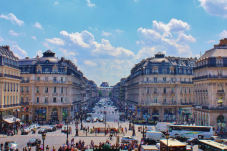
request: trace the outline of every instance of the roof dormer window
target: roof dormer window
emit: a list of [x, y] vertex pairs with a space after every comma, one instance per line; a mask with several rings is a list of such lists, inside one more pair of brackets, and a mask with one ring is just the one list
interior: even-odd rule
[[49, 62], [49, 60], [46, 60], [47, 65]]

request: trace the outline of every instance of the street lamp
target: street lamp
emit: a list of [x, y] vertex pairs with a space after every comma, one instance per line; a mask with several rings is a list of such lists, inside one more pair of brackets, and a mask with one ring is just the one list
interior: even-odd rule
[[194, 112], [193, 115], [194, 113], [194, 123], [195, 125], [196, 114], [198, 113]]
[[44, 141], [46, 136], [47, 135], [43, 133], [42, 135], [43, 145], [43, 151], [44, 151]]
[[83, 116], [82, 113], [83, 115], [83, 111], [81, 111], [80, 119], [81, 121], [81, 129], [79, 130], [84, 130], [82, 129], [83, 125], [82, 127], [82, 122], [83, 118], [82, 120]]
[[169, 135], [168, 130], [166, 134], [165, 134], [167, 141], [167, 151], [169, 151], [168, 147], [168, 143]]
[[[67, 136], [66, 145], [68, 146], [68, 116], [66, 120], [67, 128]], [[68, 148], [69, 147], [67, 147], [67, 148]]]
[[104, 108], [105, 120], [105, 136], [106, 134], [106, 111], [104, 106]]

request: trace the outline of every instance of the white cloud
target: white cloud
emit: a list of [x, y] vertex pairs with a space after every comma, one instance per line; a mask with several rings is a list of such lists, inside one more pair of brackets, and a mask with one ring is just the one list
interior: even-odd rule
[[214, 40], [210, 40], [205, 43], [215, 43], [215, 41]]
[[200, 2], [200, 6], [208, 13], [211, 15], [218, 16], [220, 16], [227, 17], [227, 1], [225, 0], [197, 0]]
[[36, 22], [34, 22], [36, 23], [32, 26], [38, 28], [39, 29], [43, 29], [40, 23]]
[[17, 18], [14, 14], [10, 13], [9, 14], [5, 14], [4, 16], [4, 14], [0, 15], [0, 18], [7, 19], [5, 20], [9, 20], [14, 24], [16, 24], [20, 26], [24, 25], [24, 21], [17, 19]]
[[30, 37], [36, 41], [36, 37], [34, 36]]
[[188, 36], [185, 34], [180, 34], [177, 40], [177, 42], [187, 43], [192, 42], [190, 43], [196, 42], [196, 39], [189, 34], [189, 36]]
[[116, 28], [115, 32], [119, 33], [119, 34], [125, 31], [117, 29]]
[[54, 38], [52, 39], [45, 39], [45, 41], [58, 45], [64, 45], [64, 41], [59, 38]]
[[94, 7], [95, 5], [96, 4], [91, 4], [90, 0], [87, 0], [87, 3], [88, 7]]
[[4, 40], [1, 36], [0, 38], [0, 42], [4, 41]]
[[106, 32], [102, 31], [102, 36], [109, 36], [113, 34], [109, 32]]
[[222, 38], [227, 38], [227, 31], [225, 30], [223, 30], [220, 34], [219, 36]]
[[85, 64], [89, 66], [90, 66], [94, 67], [98, 65], [96, 63], [91, 61], [92, 60], [85, 60], [84, 63]]
[[21, 59], [25, 59], [23, 58], [27, 57], [27, 52], [26, 51], [21, 49], [18, 45], [13, 45], [12, 44], [11, 49], [15, 55], [16, 56], [20, 58]]
[[140, 41], [136, 41], [137, 46], [139, 43], [140, 45]]
[[11, 31], [10, 29], [9, 34], [13, 36], [26, 35], [23, 33], [17, 33], [12, 30]]
[[155, 47], [142, 47], [141, 51], [140, 49], [136, 56], [137, 61], [138, 60], [145, 59], [148, 57], [150, 57], [154, 55], [155, 53], [156, 52], [157, 52]]
[[179, 20], [172, 18], [168, 24], [166, 24], [162, 22], [157, 22], [155, 19], [153, 22], [153, 29], [158, 32], [183, 32], [190, 29], [190, 25], [187, 23], [180, 20]]
[[76, 66], [77, 64], [77, 60], [74, 56], [72, 60], [73, 61]]
[[61, 53], [64, 54], [66, 57], [75, 56], [77, 55], [75, 53], [62, 48], [59, 48], [58, 52], [59, 51], [63, 52]]
[[40, 58], [41, 57], [43, 56], [43, 52], [40, 50], [39, 49], [36, 53], [36, 56], [37, 54]]
[[48, 44], [50, 43], [44, 42], [43, 41], [43, 45], [48, 49], [52, 50], [54, 47], [52, 47]]
[[54, 4], [57, 5], [60, 3], [56, 1]]

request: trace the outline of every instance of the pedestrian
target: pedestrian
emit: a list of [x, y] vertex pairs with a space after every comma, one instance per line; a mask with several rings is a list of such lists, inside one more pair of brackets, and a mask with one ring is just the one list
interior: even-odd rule
[[100, 131], [100, 128], [98, 128], [98, 135]]
[[127, 133], [127, 128], [125, 126], [125, 133]]
[[53, 148], [51, 151], [55, 151], [54, 145]]

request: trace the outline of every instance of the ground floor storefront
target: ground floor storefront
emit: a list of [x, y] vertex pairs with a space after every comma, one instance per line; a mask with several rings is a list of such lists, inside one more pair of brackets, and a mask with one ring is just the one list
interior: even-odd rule
[[21, 110], [21, 119], [24, 123], [28, 123], [35, 122], [42, 124], [41, 123], [47, 124], [45, 123], [51, 123], [55, 122], [56, 123], [60, 121], [64, 121], [68, 118], [70, 120], [72, 119], [71, 114], [73, 111], [73, 106], [69, 105], [58, 105], [54, 106], [44, 105], [30, 105]]
[[169, 122], [186, 123], [193, 123], [192, 107], [190, 106], [170, 106], [172, 105], [166, 106], [153, 106], [137, 105], [136, 108], [136, 116], [141, 119], [145, 119], [145, 121], [150, 122], [160, 121], [165, 122]]
[[200, 109], [194, 108], [194, 112], [193, 113], [195, 120], [195, 124], [199, 126], [214, 126], [215, 130], [216, 133], [221, 134], [223, 131], [224, 135], [227, 131], [226, 121], [227, 115], [227, 110], [222, 109], [218, 110], [212, 110]]

